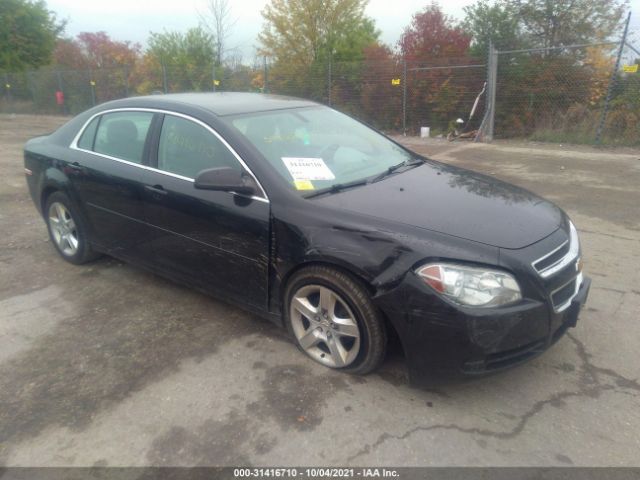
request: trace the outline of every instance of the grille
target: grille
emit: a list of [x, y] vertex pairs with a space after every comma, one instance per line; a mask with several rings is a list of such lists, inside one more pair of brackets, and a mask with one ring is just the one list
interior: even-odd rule
[[537, 272], [541, 273], [561, 261], [569, 251], [570, 247], [569, 242], [565, 241], [561, 246], [537, 261], [533, 265]]
[[573, 262], [578, 259], [580, 251], [580, 245], [577, 231], [571, 222], [569, 224], [570, 230], [569, 235], [569, 239], [545, 255], [532, 262], [532, 266], [542, 278], [547, 278], [552, 276], [566, 268]]
[[576, 288], [577, 284], [580, 279], [580, 275], [569, 282], [552, 293], [551, 298], [553, 306], [556, 311], [562, 310], [571, 299], [575, 296], [576, 292]]

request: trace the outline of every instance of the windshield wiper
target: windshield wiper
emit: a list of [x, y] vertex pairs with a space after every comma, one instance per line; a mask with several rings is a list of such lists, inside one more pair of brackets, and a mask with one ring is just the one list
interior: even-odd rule
[[320, 189], [311, 193], [304, 195], [304, 198], [311, 198], [326, 194], [330, 194], [337, 193], [346, 189], [351, 188], [356, 186], [365, 185], [369, 183], [369, 179], [365, 178], [349, 182], [342, 183], [338, 183], [326, 188]]
[[407, 167], [413, 168], [414, 167], [425, 163], [425, 160], [419, 158], [415, 158], [411, 161], [407, 160], [402, 162], [398, 164], [390, 166], [383, 172], [371, 180], [372, 183], [379, 181], [395, 172], [396, 171], [402, 168]]

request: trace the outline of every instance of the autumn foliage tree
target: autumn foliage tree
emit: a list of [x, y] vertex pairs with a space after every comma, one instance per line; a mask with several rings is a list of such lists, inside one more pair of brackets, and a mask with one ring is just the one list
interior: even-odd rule
[[113, 39], [104, 31], [97, 32], [82, 32], [72, 39], [61, 39], [57, 44], [54, 54], [54, 61], [56, 65], [77, 69], [91, 69], [120, 68], [125, 66], [134, 67], [140, 56], [141, 48], [139, 44], [126, 41], [118, 41]]
[[471, 40], [471, 35], [463, 30], [463, 28], [455, 24], [452, 18], [442, 12], [440, 6], [436, 3], [432, 3], [419, 12], [413, 15], [410, 25], [406, 27], [398, 43], [399, 48], [405, 60], [410, 61], [418, 60], [422, 61], [436, 58], [457, 57], [464, 56], [468, 51]]
[[397, 131], [402, 129], [402, 103], [403, 87], [395, 81], [402, 78], [402, 64], [400, 60], [387, 45], [373, 44], [363, 50], [364, 62], [361, 80], [362, 84], [359, 99], [362, 110], [362, 115], [377, 127]]
[[420, 126], [429, 126], [433, 129], [444, 131], [454, 117], [462, 116], [469, 111], [475, 96], [480, 91], [484, 78], [480, 76], [473, 76], [473, 72], [446, 68], [476, 63], [476, 60], [468, 56], [471, 39], [471, 34], [467, 32], [450, 17], [443, 13], [438, 3], [432, 3], [414, 15], [410, 23], [405, 29], [398, 43], [398, 48], [403, 60], [407, 66], [407, 121], [411, 129], [416, 129]]
[[[320, 99], [326, 98], [328, 92], [327, 79], [327, 70], [329, 62], [350, 62], [361, 60], [363, 48], [376, 42], [379, 34], [372, 20], [363, 14], [368, 0], [270, 0], [262, 12], [265, 23], [258, 39], [260, 43], [260, 54], [269, 57], [272, 67], [269, 80], [270, 86], [277, 87], [284, 93], [308, 96]], [[343, 76], [353, 77], [357, 72], [344, 66]]]
[[72, 38], [63, 38], [58, 40], [53, 55], [53, 68], [58, 72], [55, 79], [56, 90], [61, 88], [65, 94], [67, 105], [71, 111], [81, 110], [93, 104], [126, 96], [130, 93], [129, 88], [130, 77], [140, 58], [141, 45], [127, 41], [120, 41], [113, 39], [104, 31], [97, 32], [83, 32]]

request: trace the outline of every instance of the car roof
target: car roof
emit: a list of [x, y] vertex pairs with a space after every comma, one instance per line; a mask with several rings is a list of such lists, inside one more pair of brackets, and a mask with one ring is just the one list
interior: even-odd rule
[[133, 97], [129, 99], [118, 101], [112, 103], [124, 103], [128, 100], [134, 102], [138, 106], [156, 107], [161, 104], [165, 106], [172, 103], [197, 107], [208, 110], [218, 116], [232, 115], [266, 111], [317, 106], [317, 103], [293, 97], [268, 94], [233, 92], [210, 92], [206, 93], [192, 93], [162, 94], [139, 97]]

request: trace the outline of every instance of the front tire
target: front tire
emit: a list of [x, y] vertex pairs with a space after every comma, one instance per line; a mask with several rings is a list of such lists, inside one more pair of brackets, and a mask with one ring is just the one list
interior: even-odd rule
[[47, 199], [44, 211], [50, 239], [58, 252], [64, 260], [77, 265], [83, 264], [100, 256], [92, 250], [87, 237], [86, 225], [77, 208], [66, 194], [58, 191], [51, 194]]
[[298, 347], [311, 358], [322, 365], [350, 373], [363, 375], [374, 371], [383, 360], [386, 352], [387, 336], [382, 316], [371, 300], [368, 292], [360, 281], [341, 271], [323, 266], [314, 266], [305, 268], [294, 274], [288, 283], [285, 293], [286, 305], [285, 320], [289, 331], [295, 339]]

